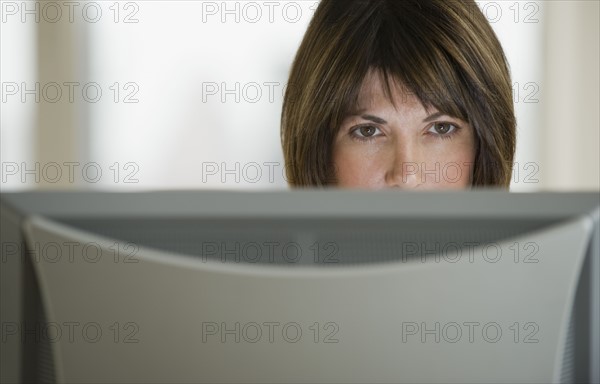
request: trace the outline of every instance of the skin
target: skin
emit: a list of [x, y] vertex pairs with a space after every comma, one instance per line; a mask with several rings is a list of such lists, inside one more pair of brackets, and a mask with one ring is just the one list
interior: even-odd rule
[[475, 140], [473, 128], [463, 120], [442, 114], [432, 106], [427, 111], [416, 97], [404, 91], [400, 85], [394, 84], [392, 88], [394, 105], [387, 100], [383, 92], [383, 84], [378, 73], [371, 71], [366, 77], [360, 91], [357, 110], [345, 117], [333, 143], [333, 158], [338, 188], [379, 189], [396, 188], [425, 190], [432, 189], [465, 189], [470, 188], [472, 177], [472, 166], [475, 156]]

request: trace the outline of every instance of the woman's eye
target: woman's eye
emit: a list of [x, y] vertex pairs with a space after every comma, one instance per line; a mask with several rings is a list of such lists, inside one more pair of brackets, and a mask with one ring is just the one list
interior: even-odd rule
[[457, 130], [456, 126], [450, 123], [435, 123], [429, 130], [428, 132], [434, 133], [440, 135], [447, 135]]
[[357, 128], [352, 131], [352, 136], [353, 136], [360, 139], [366, 139], [374, 137], [377, 131], [379, 131], [379, 128], [372, 126], [362, 126]]

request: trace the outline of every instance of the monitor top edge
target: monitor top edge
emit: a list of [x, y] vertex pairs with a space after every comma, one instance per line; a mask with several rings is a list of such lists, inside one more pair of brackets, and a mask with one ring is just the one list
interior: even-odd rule
[[413, 192], [407, 191], [308, 190], [248, 192], [234, 191], [164, 191], [133, 193], [82, 192], [26, 192], [1, 194], [0, 201], [25, 215], [36, 215], [69, 218], [107, 218], [124, 217], [147, 218], [159, 217], [182, 218], [342, 218], [393, 218], [397, 217], [444, 218], [474, 218], [487, 217], [560, 219], [588, 213], [600, 206], [600, 195], [592, 192], [578, 192], [560, 193], [556, 192], [520, 193], [496, 190], [442, 191]]

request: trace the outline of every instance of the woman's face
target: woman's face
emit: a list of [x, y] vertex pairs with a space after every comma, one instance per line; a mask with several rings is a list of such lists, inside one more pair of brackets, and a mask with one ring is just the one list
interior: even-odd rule
[[416, 97], [404, 92], [402, 88], [395, 84], [392, 89], [396, 106], [392, 105], [384, 96], [381, 78], [372, 71], [366, 77], [359, 95], [358, 110], [345, 118], [334, 140], [333, 149], [333, 159], [338, 187], [375, 189], [394, 188], [419, 189], [455, 189], [470, 188], [475, 151], [475, 142], [473, 128], [462, 120], [445, 115], [434, 109], [425, 110]]

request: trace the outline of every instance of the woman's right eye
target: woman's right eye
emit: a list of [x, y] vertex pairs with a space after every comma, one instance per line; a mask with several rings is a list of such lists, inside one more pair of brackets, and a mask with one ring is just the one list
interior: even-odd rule
[[361, 141], [366, 141], [373, 140], [374, 137], [376, 137], [375, 134], [380, 129], [376, 127], [371, 125], [366, 125], [368, 126], [360, 126], [356, 128], [351, 131], [351, 137], [354, 139]]

